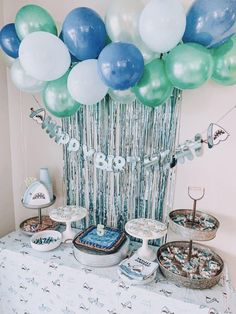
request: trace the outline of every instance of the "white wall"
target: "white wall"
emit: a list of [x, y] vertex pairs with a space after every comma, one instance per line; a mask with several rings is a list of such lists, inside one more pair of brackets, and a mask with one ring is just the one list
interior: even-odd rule
[[[206, 149], [204, 156], [178, 167], [178, 176], [176, 189], [175, 208], [191, 208], [192, 204], [187, 195], [187, 185], [205, 186], [206, 190], [206, 196], [198, 206], [215, 215], [220, 219], [221, 226], [217, 238], [209, 243], [222, 253], [222, 257], [229, 263], [235, 286], [236, 286], [236, 270], [233, 264], [236, 257], [236, 248], [235, 244], [236, 234], [236, 215], [234, 193], [236, 189], [235, 179], [236, 175], [236, 168], [234, 163], [236, 132], [236, 126], [234, 122], [236, 118], [236, 111], [221, 123], [231, 134], [229, 141], [211, 150]], [[13, 178], [15, 217], [16, 227], [25, 218], [31, 216], [32, 212], [22, 207], [20, 201], [24, 188], [24, 177], [37, 175], [39, 167], [48, 166], [53, 175], [58, 204], [62, 204], [62, 174], [63, 162], [61, 149], [28, 117], [31, 106], [36, 107], [31, 96], [19, 93], [8, 79], [8, 94], [10, 122]], [[206, 129], [210, 123], [215, 121], [235, 103], [236, 87], [226, 88], [211, 83], [197, 90], [184, 93], [182, 112], [182, 120], [180, 137], [181, 141], [192, 137], [198, 132]], [[49, 10], [57, 22], [62, 22], [66, 14], [72, 9], [81, 5], [92, 7], [103, 15], [109, 0], [60, 1], [54, 0], [37, 0], [33, 2]], [[32, 1], [20, 0], [4, 0], [4, 23], [11, 22], [19, 8]], [[191, 0], [182, 0], [186, 7], [190, 6]]]
[[[14, 209], [13, 204], [12, 181], [11, 162], [10, 147], [9, 124], [8, 103], [7, 94], [7, 90], [6, 67], [3, 59], [1, 56], [0, 61], [0, 109], [1, 107], [0, 122], [1, 145], [0, 154], [0, 218], [0, 236], [4, 235], [14, 229]], [[4, 2], [0, 1], [0, 23], [3, 24], [3, 15], [2, 13], [3, 3]]]
[[[220, 228], [215, 239], [207, 243], [217, 249], [228, 264], [236, 287], [236, 270], [235, 266], [236, 256], [236, 211], [235, 204], [236, 182], [236, 169], [235, 165], [236, 145], [236, 107], [232, 113], [219, 123], [223, 127], [230, 133], [229, 139], [210, 150], [205, 145], [205, 152], [203, 156], [187, 162], [183, 165], [179, 165], [178, 169], [175, 199], [175, 208], [192, 208], [192, 202], [187, 195], [187, 186], [196, 186], [205, 187], [206, 194], [203, 200], [199, 202], [199, 209], [203, 209], [217, 217], [221, 223]], [[211, 122], [215, 122], [236, 103], [236, 86], [232, 87], [223, 87], [213, 83], [209, 83], [201, 88], [193, 91], [184, 92], [182, 111], [182, 117], [180, 135], [180, 142], [193, 138], [196, 133], [201, 132], [206, 129]]]

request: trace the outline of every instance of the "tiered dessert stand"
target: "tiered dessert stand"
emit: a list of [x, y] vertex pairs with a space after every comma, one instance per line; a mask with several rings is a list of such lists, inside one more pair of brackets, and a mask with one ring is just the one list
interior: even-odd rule
[[158, 221], [150, 219], [142, 218], [137, 218], [139, 219], [134, 219], [127, 222], [125, 226], [125, 231], [130, 235], [135, 238], [142, 239], [142, 245], [138, 250], [137, 252], [140, 257], [149, 261], [154, 261], [156, 258], [156, 254], [154, 250], [148, 245], [148, 241], [150, 240], [154, 240], [159, 239], [165, 236], [167, 232], [167, 226], [164, 224]]
[[47, 230], [55, 230], [59, 227], [59, 223], [57, 223], [54, 221], [52, 221], [48, 215], [42, 215], [42, 209], [48, 208], [54, 204], [56, 200], [56, 196], [53, 196], [53, 200], [50, 202], [46, 204], [42, 205], [33, 205], [27, 204], [22, 201], [22, 203], [25, 208], [37, 210], [38, 212], [38, 216], [37, 216], [27, 219], [20, 224], [20, 228], [23, 233], [28, 235], [32, 235], [36, 233], [37, 232]]
[[161, 270], [165, 277], [179, 285], [194, 289], [203, 289], [210, 288], [217, 284], [221, 277], [224, 265], [223, 261], [219, 255], [218, 255], [206, 246], [195, 243], [192, 241], [208, 241], [214, 238], [219, 227], [219, 221], [211, 215], [196, 210], [197, 201], [203, 198], [205, 193], [205, 190], [201, 188], [188, 188], [188, 193], [190, 197], [194, 201], [193, 206], [193, 210], [189, 209], [180, 209], [172, 211], [169, 215], [169, 226], [174, 232], [182, 237], [186, 241], [177, 241], [164, 244], [158, 251], [157, 256]]

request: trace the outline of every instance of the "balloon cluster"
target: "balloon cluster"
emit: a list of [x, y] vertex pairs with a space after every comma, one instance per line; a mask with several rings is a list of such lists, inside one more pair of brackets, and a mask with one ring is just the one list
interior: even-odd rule
[[131, 102], [136, 98], [144, 105], [156, 107], [164, 103], [170, 96], [174, 88], [183, 89], [191, 89], [199, 87], [211, 78], [220, 84], [227, 85], [236, 84], [236, 22], [236, 0], [195, 0], [186, 15], [179, 0], [111, 0], [104, 21], [94, 10], [84, 7], [75, 8], [66, 16], [59, 34], [55, 23], [51, 15], [42, 7], [35, 5], [27, 5], [21, 8], [16, 14], [15, 23], [5, 25], [0, 32], [0, 45], [5, 54], [11, 58], [15, 59], [11, 67], [11, 77], [16, 87], [25, 92], [32, 93], [41, 92], [45, 106], [50, 113], [58, 117], [64, 117], [72, 115], [80, 108], [80, 104], [89, 105], [98, 103], [108, 93], [113, 100], [125, 103]]

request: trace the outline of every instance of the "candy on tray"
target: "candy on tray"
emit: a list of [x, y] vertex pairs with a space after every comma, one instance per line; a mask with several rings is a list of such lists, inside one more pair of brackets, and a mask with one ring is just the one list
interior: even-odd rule
[[36, 244], [40, 245], [49, 244], [53, 242], [55, 242], [59, 240], [59, 238], [54, 238], [50, 236], [48, 237], [41, 238], [43, 237], [41, 237], [34, 240], [33, 243]]
[[214, 230], [217, 226], [216, 227], [216, 223], [211, 217], [201, 216], [196, 216], [194, 223], [192, 223], [192, 214], [179, 214], [172, 217], [172, 218], [175, 223], [184, 227], [193, 228], [191, 229], [202, 231], [209, 231]]
[[172, 245], [161, 252], [160, 258], [160, 262], [163, 267], [175, 274], [178, 274], [182, 276], [187, 277], [191, 279], [209, 279], [215, 276], [219, 273], [221, 269], [221, 265], [214, 259], [212, 254], [208, 250], [193, 248], [192, 253], [193, 251], [192, 257], [188, 261], [188, 256], [189, 248], [183, 247], [176, 247]]

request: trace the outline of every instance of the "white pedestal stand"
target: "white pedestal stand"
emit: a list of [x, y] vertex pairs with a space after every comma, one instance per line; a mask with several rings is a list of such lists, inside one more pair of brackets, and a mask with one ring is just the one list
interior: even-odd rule
[[154, 250], [148, 245], [148, 240], [153, 240], [161, 238], [166, 235], [167, 231], [167, 226], [164, 224], [158, 221], [150, 219], [140, 218], [139, 219], [135, 219], [131, 220], [126, 223], [125, 228], [126, 232], [133, 237], [140, 239], [142, 239], [143, 243], [142, 242], [142, 247], [138, 249], [137, 254], [142, 258], [150, 261], [154, 261], [156, 258], [156, 254]]
[[51, 219], [58, 222], [67, 224], [66, 225], [66, 229], [62, 234], [62, 242], [72, 242], [73, 239], [76, 233], [72, 230], [71, 225], [72, 222], [76, 222], [82, 219], [87, 216], [87, 211], [85, 208], [73, 206], [64, 206], [66, 207], [62, 207], [55, 209], [51, 210], [49, 214]]

